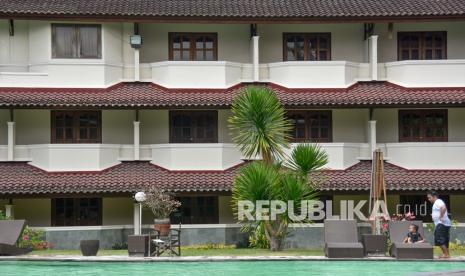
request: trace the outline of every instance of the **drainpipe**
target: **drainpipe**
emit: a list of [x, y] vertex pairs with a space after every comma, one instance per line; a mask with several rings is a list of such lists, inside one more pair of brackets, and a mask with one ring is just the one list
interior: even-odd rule
[[376, 151], [377, 147], [376, 127], [376, 120], [373, 120], [373, 109], [370, 109], [369, 112], [368, 131], [369, 152], [370, 156], [369, 158], [372, 159], [373, 157], [374, 151]]
[[134, 160], [140, 160], [140, 127], [139, 114], [139, 110], [136, 110], [136, 118], [134, 122], [133, 121], [134, 131]]
[[252, 57], [253, 77], [253, 81], [257, 83], [260, 79], [259, 72], [259, 37], [257, 33], [257, 25], [255, 24], [251, 24], [250, 28], [251, 41]]
[[15, 137], [15, 131], [14, 112], [12, 108], [10, 111], [10, 120], [11, 121], [7, 122], [8, 136], [7, 141], [8, 139], [7, 154], [7, 160], [10, 161], [14, 161], [14, 157]]
[[378, 36], [376, 35], [371, 35], [369, 38], [369, 58], [370, 64], [369, 62], [370, 68], [370, 77], [372, 81], [377, 81], [378, 79]]

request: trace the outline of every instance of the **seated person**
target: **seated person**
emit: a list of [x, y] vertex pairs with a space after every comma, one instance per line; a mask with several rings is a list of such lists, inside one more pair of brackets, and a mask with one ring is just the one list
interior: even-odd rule
[[418, 232], [418, 226], [414, 224], [411, 224], [409, 227], [409, 231], [407, 235], [404, 240], [404, 243], [423, 243], [424, 241], [423, 237]]

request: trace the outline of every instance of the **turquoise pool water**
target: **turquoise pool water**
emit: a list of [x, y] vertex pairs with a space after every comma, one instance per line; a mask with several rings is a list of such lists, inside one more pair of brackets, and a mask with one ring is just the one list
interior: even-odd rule
[[219, 275], [245, 276], [252, 275], [341, 275], [394, 275], [398, 276], [407, 275], [413, 275], [423, 272], [465, 270], [465, 263], [457, 262], [398, 262], [390, 261], [386, 262], [374, 261], [250, 261], [220, 262], [188, 262], [154, 263], [132, 263], [117, 262], [113, 263], [85, 262], [66, 262], [18, 261], [0, 261], [0, 275], [4, 276], [17, 275], [59, 275], [63, 276], [80, 275], [161, 275], [165, 276], [176, 275], [200, 275], [204, 276]]

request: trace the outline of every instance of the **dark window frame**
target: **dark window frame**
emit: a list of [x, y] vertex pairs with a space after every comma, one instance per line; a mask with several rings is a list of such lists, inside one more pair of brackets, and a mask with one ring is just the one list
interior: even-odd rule
[[[204, 110], [200, 111], [194, 110], [170, 110], [169, 113], [169, 142], [172, 143], [218, 143], [218, 110]], [[213, 116], [213, 122], [214, 126], [212, 130], [213, 130], [213, 137], [204, 139], [192, 138], [189, 141], [184, 139], [176, 139], [175, 133], [174, 120], [175, 115], [186, 115], [191, 116], [191, 120], [196, 121], [200, 115], [209, 115]], [[189, 128], [191, 128], [191, 133], [194, 133], [198, 127], [194, 125]]]
[[[436, 60], [447, 59], [447, 31], [413, 31], [409, 32], [397, 32], [397, 57], [398, 61], [407, 60]], [[442, 36], [442, 48], [441, 46], [442, 56], [439, 58], [435, 57], [436, 54], [434, 50], [438, 47], [429, 47], [425, 46], [425, 38], [428, 34], [433, 36], [433, 44], [434, 42], [434, 36]], [[407, 36], [417, 36], [419, 42], [418, 48], [414, 48], [410, 47], [406, 48], [401, 45], [403, 37]], [[432, 50], [432, 59], [425, 59], [425, 52], [428, 48]], [[412, 49], [418, 49], [418, 59], [412, 59]], [[403, 49], [409, 51], [409, 58], [405, 59], [402, 58], [402, 53]]]
[[[332, 61], [332, 53], [331, 32], [317, 32], [303, 33], [295, 32], [297, 33], [289, 32], [285, 32], [282, 37], [283, 45], [283, 61], [289, 61], [287, 53], [287, 38], [291, 36], [304, 36], [304, 60], [292, 60], [295, 61]], [[309, 41], [311, 38], [315, 38], [319, 40], [320, 37], [325, 37], [328, 42], [328, 47], [324, 48], [327, 52], [327, 59], [321, 60], [319, 55], [321, 50], [318, 41], [316, 59], [314, 60], [309, 59], [310, 53]]]
[[[182, 196], [175, 198], [182, 203], [180, 209], [171, 216], [171, 220], [173, 224], [181, 223], [184, 224], [219, 224], [219, 196], [195, 195], [193, 196]], [[199, 201], [202, 197], [205, 202], [204, 208], [209, 208], [212, 212], [211, 216], [205, 216], [208, 214], [202, 214], [199, 204]], [[212, 206], [208, 206], [207, 201], [212, 199]], [[190, 218], [186, 216], [190, 214]]]
[[[68, 143], [72, 144], [83, 143], [102, 143], [102, 114], [101, 110], [51, 110], [51, 144], [64, 144]], [[85, 114], [90, 114], [97, 115], [97, 139], [83, 139], [79, 138], [81, 125], [80, 127], [79, 123], [80, 115]], [[73, 124], [71, 128], [73, 129], [73, 137], [69, 139], [57, 139], [57, 116], [64, 114], [72, 115], [73, 119]], [[65, 126], [61, 128], [66, 128]]]
[[[189, 61], [206, 61], [204, 60], [196, 60], [196, 54], [197, 49], [195, 46], [195, 42], [196, 38], [210, 36], [213, 38], [213, 46], [212, 50], [213, 54], [213, 58], [211, 61], [218, 61], [218, 34], [213, 32], [169, 32], [168, 35], [169, 61], [174, 61], [174, 46], [173, 40], [175, 36], [185, 36], [189, 37], [190, 44], [189, 49]], [[181, 44], [181, 52], [185, 51]], [[205, 56], [206, 49], [207, 48], [203, 48], [204, 54]], [[178, 60], [182, 62], [182, 59]], [[181, 55], [182, 58], [182, 52]]]
[[[294, 115], [300, 115], [305, 117], [305, 138], [294, 138], [294, 136], [291, 132], [291, 141], [295, 143], [302, 142], [310, 142], [329, 143], [333, 142], [333, 125], [332, 110], [291, 110], [286, 113], [286, 117], [289, 118]], [[321, 138], [321, 123], [319, 123], [319, 138], [317, 139], [312, 138], [311, 131], [312, 126], [311, 125], [311, 117], [314, 115], [319, 115], [324, 114], [328, 116], [329, 123], [328, 128], [328, 138]], [[291, 130], [294, 132], [296, 129]]]
[[[54, 226], [102, 226], [103, 209], [102, 205], [103, 199], [101, 198], [83, 198], [78, 197], [74, 198], [52, 198], [51, 203], [51, 225]], [[91, 199], [97, 200], [97, 219], [95, 223], [86, 223], [85, 224], [86, 220], [83, 222], [79, 216], [81, 209], [81, 201], [84, 200], [93, 200]], [[63, 200], [63, 204], [72, 203], [72, 207], [73, 213], [72, 221], [69, 225], [67, 222], [65, 217], [62, 223], [58, 223], [58, 216], [57, 212], [58, 206], [57, 207], [58, 200]]]
[[[52, 49], [52, 58], [55, 59], [102, 59], [102, 26], [99, 24], [75, 24], [55, 23], [51, 23], [52, 33], [51, 39]], [[75, 49], [77, 56], [73, 57], [65, 56], [58, 56], [56, 52], [55, 46], [56, 32], [56, 27], [73, 27], [74, 31], [74, 37], [75, 45], [72, 46], [76, 48]], [[79, 36], [80, 34], [80, 28], [81, 26], [89, 27], [93, 27], [97, 28], [97, 55], [93, 56], [81, 56], [81, 48]]]
[[[402, 109], [398, 111], [398, 130], [399, 142], [448, 142], [448, 109]], [[443, 129], [444, 136], [440, 136], [426, 137], [426, 126], [425, 117], [430, 113], [442, 113], [444, 118]], [[403, 120], [404, 116], [413, 114], [419, 115], [420, 121], [420, 136], [417, 138], [412, 135], [408, 136], [403, 136], [403, 131], [404, 125]], [[412, 130], [408, 131], [411, 135]]]

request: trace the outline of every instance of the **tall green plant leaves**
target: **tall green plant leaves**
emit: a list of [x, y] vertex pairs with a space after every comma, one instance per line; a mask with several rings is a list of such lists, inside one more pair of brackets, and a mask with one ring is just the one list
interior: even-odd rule
[[328, 162], [328, 156], [325, 151], [320, 148], [317, 144], [311, 144], [305, 143], [303, 144], [298, 144], [293, 150], [289, 157], [286, 165], [293, 170], [302, 176], [307, 177], [310, 172], [318, 170], [323, 168]]
[[250, 86], [237, 96], [232, 105], [232, 111], [233, 115], [229, 118], [230, 128], [232, 132], [234, 142], [239, 145], [241, 152], [248, 158], [250, 158], [261, 155], [265, 162], [272, 163], [272, 156], [283, 156], [283, 148], [288, 147], [289, 133], [291, 126], [289, 122], [285, 117], [285, 110], [274, 91], [265, 87], [255, 86]]

